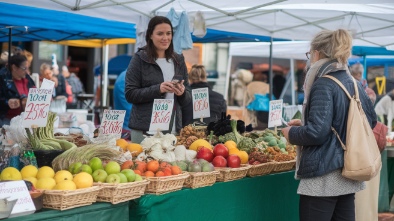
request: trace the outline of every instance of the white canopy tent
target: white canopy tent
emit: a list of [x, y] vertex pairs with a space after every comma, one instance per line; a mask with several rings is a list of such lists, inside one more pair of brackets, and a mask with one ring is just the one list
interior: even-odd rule
[[295, 40], [309, 40], [319, 31], [323, 29], [333, 29], [342, 28], [351, 30], [354, 38], [368, 44], [390, 48], [394, 47], [393, 35], [394, 31], [394, 0], [336, 0], [249, 0], [245, 1], [233, 0], [220, 1], [204, 0], [34, 0], [2, 0], [4, 2], [62, 11], [135, 24], [138, 22], [140, 16], [166, 15], [172, 7], [177, 11], [185, 11], [192, 15], [198, 11], [203, 12], [207, 28], [224, 31], [266, 36]]

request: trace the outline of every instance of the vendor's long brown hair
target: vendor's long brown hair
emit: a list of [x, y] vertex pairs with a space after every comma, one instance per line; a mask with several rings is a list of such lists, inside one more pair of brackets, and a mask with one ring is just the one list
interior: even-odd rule
[[[173, 36], [173, 28], [171, 22], [167, 17], [161, 16], [154, 16], [149, 22], [145, 38], [147, 45], [143, 48], [146, 50], [147, 54], [152, 61], [157, 60], [158, 56], [155, 45], [151, 39], [151, 35], [152, 35], [154, 30], [157, 25], [165, 23], [170, 25], [172, 34]], [[173, 37], [170, 44], [168, 48], [165, 52], [165, 56], [167, 61], [171, 58], [174, 52], [173, 45]]]

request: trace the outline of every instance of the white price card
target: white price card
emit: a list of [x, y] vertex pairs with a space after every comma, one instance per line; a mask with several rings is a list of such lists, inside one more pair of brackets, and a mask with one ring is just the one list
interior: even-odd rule
[[55, 85], [55, 82], [50, 80], [48, 80], [44, 78], [42, 83], [40, 89], [53, 89]]
[[193, 89], [192, 92], [193, 115], [193, 119], [200, 118], [206, 118], [210, 117], [209, 95], [208, 89], [209, 88], [201, 88], [197, 89]]
[[282, 111], [283, 101], [282, 99], [280, 100], [276, 100], [270, 101], [269, 106], [269, 115], [268, 126], [269, 128], [282, 125], [282, 120], [281, 122], [282, 116]]
[[149, 132], [155, 132], [159, 129], [162, 131], [169, 130], [170, 122], [173, 110], [174, 103], [174, 99], [154, 99], [152, 114], [151, 120], [149, 128]]
[[120, 138], [121, 136], [126, 110], [106, 110], [108, 109], [104, 110], [99, 132], [100, 131], [99, 135], [119, 135], [116, 137]]
[[[14, 217], [19, 216], [26, 215], [34, 213], [36, 209], [26, 185], [24, 181], [7, 181], [5, 182], [0, 182], [0, 200], [11, 201], [17, 200], [15, 205], [11, 213], [10, 217]], [[0, 203], [2, 204], [5, 202], [3, 201], [1, 202]]]
[[30, 88], [26, 104], [25, 111], [23, 114], [23, 125], [25, 128], [36, 127], [45, 127], [47, 123], [47, 119], [50, 105], [52, 98], [53, 89], [44, 89]]

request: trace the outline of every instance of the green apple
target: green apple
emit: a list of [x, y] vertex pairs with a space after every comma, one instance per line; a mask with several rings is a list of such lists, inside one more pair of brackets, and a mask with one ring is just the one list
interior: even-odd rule
[[89, 166], [91, 167], [92, 171], [95, 171], [99, 169], [103, 169], [103, 167], [101, 159], [97, 157], [93, 157], [89, 162]]
[[136, 175], [134, 171], [130, 169], [125, 169], [120, 172], [123, 174], [127, 177], [128, 182], [134, 182], [136, 177], [135, 175]]
[[126, 174], [121, 173], [117, 173], [117, 174], [120, 178], [120, 183], [127, 183], [128, 181], [126, 176], [124, 175]]
[[80, 162], [74, 162], [76, 163], [72, 163], [69, 168], [69, 172], [73, 173], [71, 174], [76, 174], [80, 172], [80, 168], [82, 165], [82, 163]]
[[91, 175], [92, 175], [92, 169], [89, 165], [85, 164], [84, 164], [80, 167], [79, 172], [85, 172]]
[[135, 174], [135, 181], [142, 181], [143, 180], [141, 176], [139, 174]]
[[106, 183], [108, 183], [119, 184], [121, 179], [119, 176], [120, 175], [115, 174], [112, 174], [108, 175], [106, 179]]
[[115, 161], [111, 161], [107, 163], [105, 167], [105, 171], [109, 174], [115, 174], [120, 173], [121, 169], [120, 165], [116, 162]]
[[97, 169], [99, 170], [94, 171], [92, 175], [95, 182], [105, 182], [108, 175], [106, 171], [102, 169]]

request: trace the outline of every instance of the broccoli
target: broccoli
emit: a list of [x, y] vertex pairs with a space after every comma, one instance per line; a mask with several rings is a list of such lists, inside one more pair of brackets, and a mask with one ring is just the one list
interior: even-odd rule
[[248, 153], [250, 152], [252, 148], [256, 147], [256, 143], [250, 138], [249, 137], [246, 137], [242, 138], [240, 142], [239, 142], [237, 146], [240, 151], [246, 151]]

